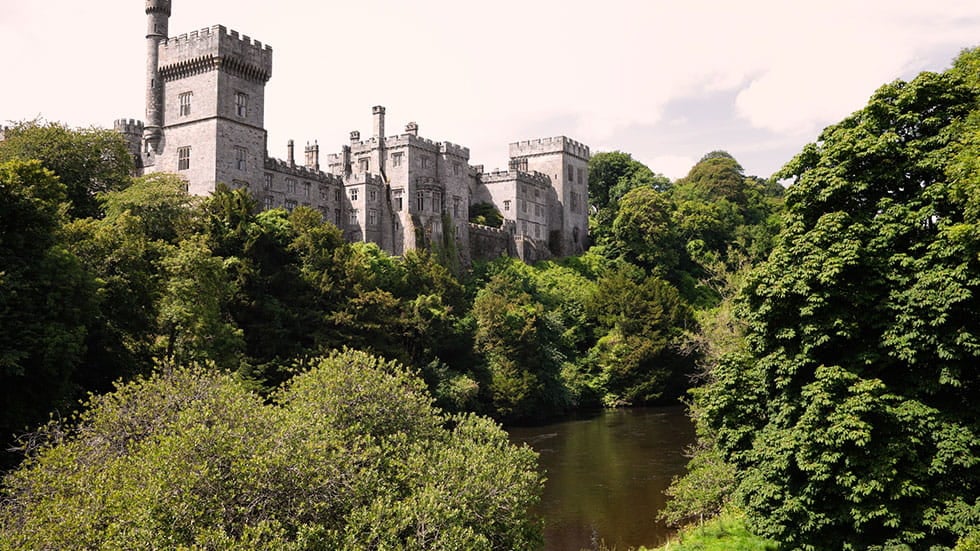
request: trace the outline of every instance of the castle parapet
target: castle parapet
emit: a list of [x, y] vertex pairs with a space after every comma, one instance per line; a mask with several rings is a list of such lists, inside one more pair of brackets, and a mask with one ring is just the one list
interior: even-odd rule
[[219, 68], [246, 79], [262, 83], [271, 79], [272, 63], [272, 48], [237, 32], [220, 25], [216, 25], [167, 39], [160, 44], [159, 59], [161, 76], [165, 79], [170, 80]]
[[550, 154], [562, 152], [575, 156], [587, 161], [591, 157], [589, 147], [577, 141], [565, 136], [529, 140], [516, 142], [509, 144], [509, 154], [511, 158], [515, 158], [538, 155]]
[[142, 136], [144, 125], [143, 121], [132, 119], [118, 119], [114, 121], [114, 130], [122, 134], [134, 134]]
[[490, 185], [503, 182], [518, 181], [542, 187], [548, 187], [552, 184], [549, 176], [537, 171], [529, 171], [511, 170], [505, 171], [497, 170], [495, 171], [479, 173], [480, 182], [485, 185]]
[[326, 183], [338, 185], [343, 185], [343, 179], [338, 176], [318, 170], [301, 165], [291, 164], [286, 161], [274, 158], [265, 158], [264, 169], [286, 175], [295, 176], [301, 179], [315, 181], [319, 183]]
[[440, 148], [440, 152], [446, 155], [450, 155], [458, 157], [464, 160], [468, 160], [470, 151], [468, 147], [461, 146], [448, 142], [442, 142], [439, 144]]

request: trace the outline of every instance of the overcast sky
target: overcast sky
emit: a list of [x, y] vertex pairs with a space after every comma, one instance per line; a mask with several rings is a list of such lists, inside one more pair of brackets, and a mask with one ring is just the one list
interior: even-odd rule
[[[273, 76], [267, 86], [266, 115], [270, 154], [282, 158], [290, 137], [301, 147], [307, 141], [318, 140], [324, 153], [339, 150], [352, 129], [370, 135], [372, 105], [387, 106], [387, 134], [400, 134], [408, 121], [417, 121], [422, 137], [469, 146], [472, 164], [505, 168], [508, 142], [563, 134], [590, 145], [593, 151], [622, 150], [671, 178], [681, 177], [706, 151], [727, 149], [751, 174], [768, 177], [825, 127], [863, 106], [877, 87], [896, 78], [909, 79], [922, 70], [944, 70], [961, 49], [980, 44], [980, 2], [948, 0], [697, 1], [583, 0], [410, 0], [356, 0], [329, 2], [302, 0], [175, 0], [169, 29], [172, 36], [220, 23], [274, 47]], [[75, 126], [110, 126], [115, 118], [144, 118], [145, 3], [141, 0], [0, 0], [0, 122], [42, 118]]]

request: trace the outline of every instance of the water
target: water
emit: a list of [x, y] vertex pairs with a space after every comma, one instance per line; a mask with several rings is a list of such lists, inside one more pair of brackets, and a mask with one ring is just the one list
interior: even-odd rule
[[665, 541], [672, 531], [655, 517], [665, 504], [664, 491], [674, 476], [683, 472], [686, 461], [682, 450], [694, 440], [693, 428], [682, 407], [610, 410], [590, 419], [569, 421], [538, 427], [518, 427], [509, 429], [512, 441], [527, 443], [540, 453], [540, 464], [548, 477], [541, 505], [541, 513], [545, 520], [545, 551], [574, 551], [593, 548], [595, 542], [604, 541], [609, 548], [621, 551], [642, 545], [653, 547]]

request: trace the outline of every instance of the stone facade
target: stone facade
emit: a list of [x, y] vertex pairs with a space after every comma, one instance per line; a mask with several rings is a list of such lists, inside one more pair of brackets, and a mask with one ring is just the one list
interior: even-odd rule
[[[363, 140], [359, 131], [351, 132], [349, 144], [327, 157], [321, 169], [318, 143], [305, 145], [303, 163], [296, 164], [293, 141], [288, 144], [286, 161], [268, 157], [264, 119], [264, 91], [272, 73], [272, 48], [219, 25], [167, 38], [171, 0], [146, 0], [147, 36], [146, 122], [129, 119], [116, 120], [115, 127], [127, 140], [141, 173], [172, 172], [185, 177], [191, 194], [209, 195], [218, 183], [250, 190], [263, 209], [312, 207], [343, 231], [347, 240], [373, 242], [396, 256], [414, 248], [454, 245], [464, 263], [508, 253], [529, 261], [581, 253], [587, 246], [587, 166], [590, 148], [563, 136], [511, 143], [509, 171], [485, 173], [481, 166], [470, 165], [469, 149], [446, 141], [434, 141], [419, 136], [417, 123], [409, 123], [402, 134], [388, 136], [385, 131], [385, 107], [374, 106], [371, 136]], [[491, 202], [505, 217], [503, 229], [488, 228], [468, 223], [470, 205]]]

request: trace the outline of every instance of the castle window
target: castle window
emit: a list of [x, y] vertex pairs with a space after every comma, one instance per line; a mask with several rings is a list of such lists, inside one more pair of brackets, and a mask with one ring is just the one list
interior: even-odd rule
[[[341, 200], [341, 190], [339, 189], [335, 189], [334, 192], [335, 202], [339, 203]], [[338, 222], [339, 224], [339, 220], [338, 218]]]
[[460, 171], [460, 163], [454, 161], [453, 166], [453, 171], [454, 175], [459, 175]]
[[401, 166], [402, 158], [403, 154], [401, 152], [397, 152], [392, 154], [392, 165], [393, 167], [397, 167]]
[[339, 227], [341, 223], [341, 211], [339, 208], [335, 208], [337, 209], [334, 209], [334, 224]]
[[328, 199], [328, 191], [326, 186], [320, 184], [319, 189], [319, 196], [321, 201], [327, 201]]
[[296, 187], [297, 183], [295, 179], [287, 178], [286, 181], [286, 189], [287, 193], [296, 194]]
[[435, 191], [432, 195], [432, 211], [437, 213], [441, 211], [441, 194]]
[[578, 180], [581, 184], [585, 182], [584, 172], [582, 168], [578, 168]]
[[235, 94], [235, 108], [237, 116], [243, 118], [247, 117], [247, 111], [248, 97], [245, 93], [239, 92]]
[[574, 180], [574, 169], [571, 165], [568, 168], [568, 178], [569, 182], [573, 182]]
[[511, 203], [511, 201], [509, 200], [504, 200], [503, 205], [504, 203], [504, 211], [510, 211]]
[[535, 238], [540, 238], [540, 225], [536, 224], [534, 224], [534, 234]]
[[358, 210], [356, 209], [351, 209], [350, 213], [349, 214], [349, 221], [350, 225], [357, 225], [358, 223]]
[[520, 200], [519, 201], [522, 213], [526, 213], [528, 212], [527, 203], [524, 199]]
[[377, 201], [377, 191], [373, 189], [369, 191], [369, 199], [372, 203]]
[[416, 195], [417, 203], [417, 212], [423, 212], [425, 205], [425, 200], [423, 191], [417, 191]]
[[189, 169], [190, 165], [190, 160], [191, 146], [185, 146], [177, 149], [178, 157], [178, 170], [185, 170]]
[[246, 171], [247, 150], [242, 147], [235, 147], [236, 157], [236, 166], [238, 170], [242, 171]]
[[291, 212], [297, 207], [297, 201], [293, 200], [286, 200], [284, 203], [286, 209]]
[[349, 191], [349, 196], [351, 201], [357, 201], [358, 199], [358, 189], [356, 188], [351, 188]]
[[191, 106], [192, 92], [187, 92], [179, 94], [179, 116], [187, 116], [191, 114]]
[[309, 182], [303, 182], [304, 198], [309, 199], [311, 195], [311, 183]]
[[418, 164], [420, 168], [424, 168], [423, 169], [428, 167], [428, 158], [425, 156], [419, 156]]
[[570, 192], [570, 208], [571, 212], [579, 212], [579, 194], [575, 192]]
[[265, 173], [264, 178], [263, 189], [268, 190], [272, 189], [273, 181], [273, 175], [270, 173]]
[[372, 226], [378, 225], [378, 210], [374, 209], [370, 209], [368, 212], [368, 224]]
[[458, 218], [460, 215], [460, 211], [461, 197], [457, 196], [453, 196], [453, 214], [454, 218]]
[[392, 191], [393, 200], [394, 206], [394, 211], [401, 212], [403, 208], [403, 190], [399, 189]]
[[370, 165], [370, 158], [360, 158], [359, 163], [360, 173], [365, 173], [369, 171]]
[[274, 204], [273, 203], [273, 198], [271, 195], [267, 195], [264, 200], [264, 206], [265, 210], [269, 210], [273, 208]]

